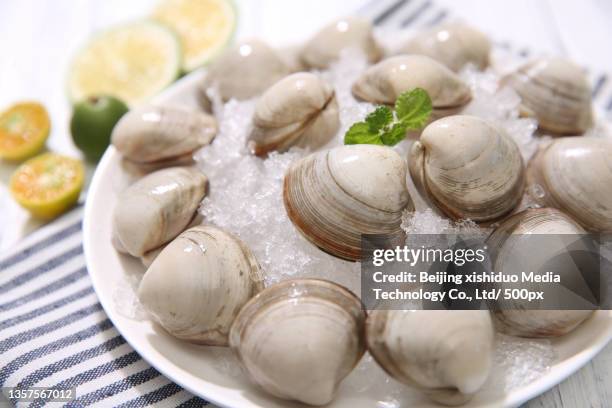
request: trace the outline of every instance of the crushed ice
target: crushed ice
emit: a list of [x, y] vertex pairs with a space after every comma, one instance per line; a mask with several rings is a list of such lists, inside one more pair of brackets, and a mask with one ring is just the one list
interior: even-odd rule
[[[282, 200], [282, 178], [290, 164], [308, 154], [307, 150], [294, 148], [285, 153], [272, 153], [266, 160], [253, 156], [245, 148], [255, 101], [229, 101], [223, 105], [213, 93], [215, 115], [220, 119], [219, 132], [213, 143], [200, 151], [196, 157], [199, 166], [210, 179], [210, 193], [202, 203], [201, 212], [207, 222], [223, 228], [237, 235], [249, 245], [266, 272], [268, 284], [287, 278], [310, 277], [326, 278], [344, 285], [359, 294], [360, 276], [359, 264], [337, 259], [314, 247], [296, 231], [286, 214]], [[527, 161], [538, 147], [533, 136], [537, 126], [535, 120], [518, 117], [519, 97], [509, 88], [498, 89], [497, 76], [491, 71], [481, 72], [468, 68], [460, 74], [473, 90], [474, 98], [464, 112], [496, 121], [514, 138]], [[544, 374], [555, 359], [550, 342], [521, 339], [499, 335], [495, 357], [495, 367], [488, 386], [506, 392], [530, 382]], [[319, 73], [328, 81], [334, 84], [340, 108], [341, 130], [327, 148], [342, 144], [342, 136], [351, 124], [364, 118], [373, 108], [372, 104], [355, 101], [349, 87], [366, 66], [365, 57], [349, 49], [331, 69]], [[376, 393], [379, 407], [393, 407], [402, 405], [410, 400], [420, 401], [424, 396], [390, 379], [367, 353], [342, 386], [354, 393]], [[478, 225], [468, 221], [453, 223], [430, 209], [417, 207], [417, 211], [404, 213], [402, 226], [407, 232], [433, 234], [479, 231]], [[234, 363], [219, 356], [217, 364], [220, 370], [236, 374]], [[400, 155], [405, 155], [411, 142], [407, 141], [395, 147]]]
[[549, 340], [519, 338], [497, 333], [496, 340], [496, 347], [491, 375], [488, 380], [488, 386], [507, 393], [516, 388], [528, 385], [539, 379], [542, 375], [546, 373], [555, 357], [554, 351]]

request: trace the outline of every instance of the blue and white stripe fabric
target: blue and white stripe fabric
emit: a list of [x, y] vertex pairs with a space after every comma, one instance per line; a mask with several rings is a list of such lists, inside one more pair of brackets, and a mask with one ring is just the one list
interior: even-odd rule
[[[54, 223], [36, 232], [17, 247], [0, 258], [0, 386], [5, 387], [45, 387], [68, 388], [77, 387], [77, 400], [66, 405], [72, 407], [95, 406], [108, 406], [142, 407], [152, 405], [163, 407], [200, 407], [209, 404], [169, 381], [142, 359], [122, 338], [104, 312], [94, 292], [86, 269], [82, 246], [82, 207], [78, 207]], [[40, 401], [28, 405], [38, 408], [44, 404]]]
[[[82, 246], [82, 207], [78, 207], [65, 216], [33, 234], [13, 250], [0, 257], [0, 387], [38, 387], [77, 388], [77, 400], [66, 405], [72, 407], [95, 406], [143, 407], [153, 405], [161, 407], [200, 407], [209, 404], [168, 380], [143, 360], [122, 338], [104, 312], [93, 290], [86, 268]], [[448, 13], [428, 0], [374, 0], [359, 12], [370, 17], [376, 24], [391, 27], [425, 27], [435, 25], [447, 18]], [[612, 110], [612, 87], [606, 75], [592, 73], [595, 102], [604, 109]], [[515, 49], [518, 54], [528, 55], [528, 50]], [[28, 404], [33, 407], [43, 406], [40, 401]]]

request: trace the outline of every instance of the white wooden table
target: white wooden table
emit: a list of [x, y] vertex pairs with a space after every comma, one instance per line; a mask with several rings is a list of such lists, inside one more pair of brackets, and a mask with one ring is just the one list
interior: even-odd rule
[[[144, 16], [156, 1], [152, 0], [107, 0], [103, 2], [91, 0], [1, 0], [0, 8], [0, 109], [17, 100], [30, 98], [42, 101], [49, 110], [53, 121], [52, 132], [48, 145], [50, 149], [72, 155], [79, 154], [70, 140], [68, 125], [70, 110], [64, 90], [64, 78], [71, 56], [92, 32], [115, 23]], [[584, 65], [612, 72], [612, 56], [608, 42], [612, 35], [612, 2], [608, 0], [489, 0], [436, 0], [442, 5], [484, 31], [497, 40], [504, 40], [546, 53], [565, 55]], [[364, 4], [368, 0], [237, 0], [241, 13], [241, 22], [238, 36], [258, 35], [272, 43], [298, 42], [312, 32], [313, 28], [338, 15], [347, 14]], [[585, 407], [606, 408], [612, 406], [612, 344], [581, 371], [550, 391], [527, 404], [527, 407], [563, 408]], [[19, 208], [8, 195], [6, 185], [15, 166], [0, 162], [0, 250], [6, 249], [40, 225]]]

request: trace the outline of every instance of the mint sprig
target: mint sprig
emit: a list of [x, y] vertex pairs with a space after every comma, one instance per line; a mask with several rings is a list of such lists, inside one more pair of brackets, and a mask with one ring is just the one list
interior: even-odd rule
[[368, 125], [369, 131], [372, 133], [376, 133], [382, 131], [393, 119], [393, 112], [389, 107], [385, 106], [378, 106], [374, 111], [367, 115], [365, 121]]
[[345, 134], [344, 144], [371, 144], [392, 146], [404, 139], [407, 131], [412, 130], [418, 130], [424, 127], [428, 120], [432, 111], [432, 102], [426, 91], [420, 88], [402, 93], [397, 99], [393, 110], [387, 106], [379, 106], [366, 117], [364, 121], [353, 124]]

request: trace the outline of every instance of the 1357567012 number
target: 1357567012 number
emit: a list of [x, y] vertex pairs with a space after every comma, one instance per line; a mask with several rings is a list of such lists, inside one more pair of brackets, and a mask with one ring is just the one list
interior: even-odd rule
[[20, 388], [16, 387], [3, 387], [2, 391], [5, 396], [14, 403], [25, 402], [31, 402], [39, 400], [42, 400], [46, 402], [68, 402], [74, 400], [76, 397], [76, 388], [69, 388], [65, 389], [41, 387]]

